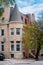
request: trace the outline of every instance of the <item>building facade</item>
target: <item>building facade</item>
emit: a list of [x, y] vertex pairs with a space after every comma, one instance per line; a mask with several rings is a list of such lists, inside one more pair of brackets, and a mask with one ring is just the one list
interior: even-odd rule
[[[0, 53], [2, 53], [6, 56], [4, 57], [8, 59], [9, 57], [9, 59], [12, 58], [23, 58], [23, 54], [22, 45], [22, 33], [23, 25], [26, 24], [30, 24], [31, 20], [30, 17], [31, 19], [31, 15], [30, 14], [26, 15], [28, 14], [25, 15], [19, 12], [17, 5], [15, 3], [15, 6], [7, 7], [5, 7], [4, 12], [2, 16], [2, 19], [0, 21]], [[34, 16], [34, 15], [33, 14], [33, 16]]]
[[[19, 13], [16, 3], [14, 8], [12, 7], [11, 6], [9, 10], [8, 6], [7, 9], [6, 7], [4, 12], [2, 18], [0, 21], [1, 26], [0, 27], [0, 53], [3, 53], [5, 56], [5, 58], [23, 58], [22, 49], [22, 32], [23, 24], [21, 19], [20, 12]], [[9, 13], [10, 13], [10, 14], [9, 15]]]

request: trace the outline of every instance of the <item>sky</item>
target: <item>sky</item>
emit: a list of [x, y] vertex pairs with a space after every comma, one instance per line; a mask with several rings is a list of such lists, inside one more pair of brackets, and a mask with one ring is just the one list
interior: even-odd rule
[[[23, 14], [27, 14], [32, 13], [30, 14], [34, 13], [35, 15], [36, 21], [40, 16], [41, 18], [41, 13], [43, 10], [43, 0], [15, 0], [15, 1], [18, 6], [19, 11], [23, 13]], [[15, 5], [14, 0], [13, 1], [11, 0], [7, 0], [10, 2], [14, 5], [14, 3]]]
[[43, 11], [43, 0], [16, 0], [17, 6], [18, 4], [19, 11], [25, 14], [29, 13], [33, 14], [31, 13], [34, 13], [37, 20], [38, 17], [42, 17], [41, 16], [40, 12]]

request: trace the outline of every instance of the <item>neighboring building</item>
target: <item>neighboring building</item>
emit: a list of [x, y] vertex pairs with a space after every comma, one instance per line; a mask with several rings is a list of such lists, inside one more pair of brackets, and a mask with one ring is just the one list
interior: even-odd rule
[[30, 24], [31, 22], [35, 22], [35, 15], [34, 14], [30, 15], [32, 14], [25, 14], [21, 16], [22, 20], [24, 23], [25, 24]]
[[[0, 20], [1, 25], [0, 30], [0, 53], [4, 53], [5, 54], [5, 58], [23, 58], [22, 51], [22, 33], [23, 23], [21, 19], [20, 12], [19, 13], [18, 8], [16, 4], [15, 5], [14, 9], [13, 7], [9, 7], [5, 8], [5, 10], [2, 17], [2, 20]], [[9, 10], [9, 8], [10, 8], [10, 9]], [[9, 13], [10, 13], [10, 14], [9, 15]]]
[[31, 20], [30, 22], [30, 14], [26, 14], [25, 16], [25, 14], [21, 16], [21, 18], [24, 24], [30, 24]]

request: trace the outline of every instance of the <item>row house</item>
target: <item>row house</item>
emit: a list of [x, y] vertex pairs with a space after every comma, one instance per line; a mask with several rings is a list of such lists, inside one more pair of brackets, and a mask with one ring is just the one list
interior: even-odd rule
[[5, 7], [4, 12], [2, 16], [2, 19], [0, 21], [0, 53], [3, 53], [5, 56], [5, 58], [23, 58], [22, 49], [22, 34], [23, 22], [22, 22], [20, 13], [16, 4], [15, 5], [14, 7]]
[[[12, 58], [23, 58], [23, 54], [22, 43], [22, 35], [23, 31], [22, 33], [23, 25], [26, 24], [30, 24], [31, 22], [31, 18], [30, 20], [31, 16], [30, 14], [26, 14], [26, 15], [21, 13], [18, 9], [17, 4], [14, 5], [16, 6], [9, 6], [5, 7], [3, 12], [2, 19], [0, 21], [0, 53], [2, 53], [6, 56], [4, 57], [8, 59], [9, 57], [9, 59]], [[33, 16], [32, 21], [34, 19], [35, 21], [34, 16], [34, 14], [31, 15]]]

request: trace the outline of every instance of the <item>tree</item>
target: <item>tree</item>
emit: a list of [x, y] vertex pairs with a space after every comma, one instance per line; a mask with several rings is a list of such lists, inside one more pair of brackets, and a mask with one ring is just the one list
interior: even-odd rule
[[[9, 1], [7, 0], [0, 0], [0, 7], [2, 6], [2, 5], [7, 6], [9, 5]], [[3, 9], [3, 7], [1, 8], [0, 9], [0, 18], [2, 16], [3, 12], [4, 7]], [[14, 1], [16, 0], [11, 0], [12, 3], [16, 2]]]
[[[3, 5], [9, 6], [8, 5], [8, 0], [0, 0], [0, 7]], [[4, 7], [0, 8], [0, 17], [2, 16], [4, 8], [2, 8]]]
[[36, 59], [38, 60], [39, 53], [41, 49], [41, 46], [43, 46], [43, 12], [41, 12], [41, 16], [39, 20], [38, 18], [38, 27], [39, 27], [38, 31], [39, 33], [37, 38], [38, 42], [37, 47]]
[[11, 5], [11, 1], [13, 3], [15, 3], [15, 0], [0, 0], [0, 5], [3, 5], [8, 6], [9, 2], [10, 2]]
[[4, 5], [2, 4], [7, 5], [8, 5], [8, 0], [0, 0], [0, 5]]
[[40, 42], [42, 47], [43, 45], [43, 12], [42, 10], [40, 14], [41, 16], [40, 18], [39, 16], [38, 23], [40, 34]]
[[0, 8], [0, 18], [2, 16], [3, 12], [3, 8]]
[[37, 42], [38, 30], [38, 26], [36, 22], [33, 22], [29, 25], [24, 25], [23, 28], [24, 33], [23, 36], [23, 40], [25, 52], [25, 56], [28, 57], [29, 56], [28, 52], [29, 54], [29, 50], [31, 46], [31, 42], [36, 48]]

